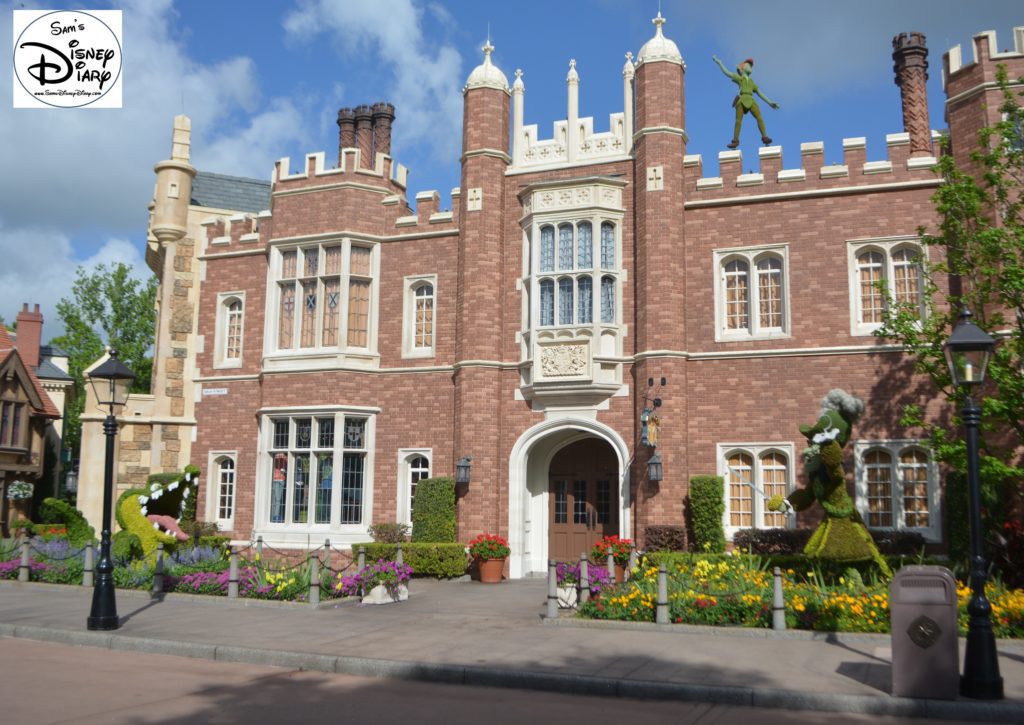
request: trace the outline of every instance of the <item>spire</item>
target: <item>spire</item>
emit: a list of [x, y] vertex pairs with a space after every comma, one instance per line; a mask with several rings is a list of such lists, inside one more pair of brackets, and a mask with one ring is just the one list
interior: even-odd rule
[[484, 56], [483, 63], [476, 67], [469, 76], [464, 88], [464, 92], [477, 87], [487, 87], [496, 88], [509, 94], [509, 89], [507, 79], [503, 72], [491, 62], [491, 55], [495, 49], [489, 38], [482, 49]]
[[657, 17], [651, 21], [656, 26], [655, 36], [642, 47], [637, 56], [636, 66], [649, 62], [658, 61], [668, 61], [683, 64], [683, 59], [676, 44], [664, 36], [662, 28], [666, 21], [659, 10]]

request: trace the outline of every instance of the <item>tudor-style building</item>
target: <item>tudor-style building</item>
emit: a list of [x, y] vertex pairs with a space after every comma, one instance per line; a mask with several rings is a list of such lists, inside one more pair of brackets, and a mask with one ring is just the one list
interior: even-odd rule
[[[492, 60], [490, 46], [465, 84], [461, 183], [446, 212], [436, 191], [418, 192], [410, 210], [405, 169], [389, 155], [394, 108], [385, 103], [340, 110], [337, 165], [320, 153], [276, 163], [264, 205], [252, 206], [253, 181], [219, 178], [225, 197], [215, 204], [195, 199], [195, 190], [210, 180], [189, 164], [189, 120], [176, 118], [172, 159], [159, 164], [147, 259], [162, 281], [151, 434], [145, 439], [142, 471], [197, 463], [204, 471], [201, 513], [239, 540], [260, 536], [278, 548], [365, 540], [370, 523], [409, 519], [417, 480], [453, 471], [458, 460], [471, 456], [471, 482], [457, 503], [461, 539], [486, 530], [509, 536], [513, 578], [544, 570], [548, 558], [576, 556], [603, 532], [642, 538], [649, 523], [683, 523], [690, 477], [713, 472], [725, 476], [727, 529], [805, 524], [766, 510], [763, 498], [801, 485], [799, 424], [810, 422], [825, 391], [840, 386], [863, 397], [868, 407], [850, 446], [857, 504], [870, 527], [908, 529], [942, 542], [940, 475], [918, 431], [899, 427], [895, 410], [904, 402], [926, 403], [932, 417], [941, 411], [899, 350], [872, 336], [887, 302], [876, 282], [903, 303], [920, 300], [918, 227], [935, 221], [930, 198], [938, 184], [925, 92], [927, 53], [920, 33], [898, 35], [893, 51], [906, 128], [887, 137], [887, 158], [869, 161], [863, 137], [843, 140], [843, 164], [825, 165], [823, 143], [802, 143], [797, 162], [784, 165], [781, 147], [761, 148], [757, 173], [745, 173], [740, 151], [719, 153], [720, 176], [705, 177], [700, 156], [686, 154], [685, 63], [657, 17], [654, 35], [622, 69], [623, 106], [601, 131], [577, 113], [580, 78], [574, 62], [568, 67], [568, 119], [556, 122], [550, 139], [525, 122], [526, 89], [520, 72], [512, 84]], [[978, 127], [994, 120], [993, 64], [1007, 62], [1014, 77], [1024, 71], [1019, 31], [1015, 52], [998, 53], [991, 33], [975, 37], [975, 62], [963, 65], [958, 48], [944, 56], [948, 122], [956, 154], [966, 153]], [[663, 480], [647, 479], [655, 428], [654, 411]]]

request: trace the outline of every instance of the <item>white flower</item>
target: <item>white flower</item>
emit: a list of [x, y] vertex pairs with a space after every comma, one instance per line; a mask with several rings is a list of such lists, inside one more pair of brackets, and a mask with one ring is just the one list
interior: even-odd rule
[[837, 439], [836, 438], [840, 432], [838, 428], [833, 427], [827, 429], [824, 431], [815, 435], [812, 439], [813, 442], [818, 444]]

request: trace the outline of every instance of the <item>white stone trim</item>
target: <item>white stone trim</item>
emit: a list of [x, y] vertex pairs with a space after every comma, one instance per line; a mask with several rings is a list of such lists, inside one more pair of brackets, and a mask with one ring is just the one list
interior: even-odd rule
[[[942, 542], [942, 517], [938, 467], [933, 454], [924, 441], [916, 439], [884, 439], [880, 440], [856, 440], [854, 446], [855, 505], [868, 529], [876, 528], [869, 525], [868, 495], [864, 458], [865, 454], [872, 450], [882, 449], [888, 452], [891, 457], [892, 473], [892, 505], [893, 529], [919, 532], [928, 542], [937, 543]], [[902, 494], [902, 483], [899, 478], [899, 453], [909, 448], [919, 449], [927, 454], [928, 515], [930, 523], [928, 527], [909, 527], [904, 524], [904, 500]], [[888, 526], [879, 530], [889, 530]]]
[[428, 477], [433, 475], [434, 467], [433, 448], [399, 448], [397, 454], [397, 483], [396, 516], [395, 521], [411, 526], [412, 522], [409, 502], [411, 483], [411, 470], [410, 465], [412, 460], [417, 457], [423, 457], [427, 459], [429, 467]]
[[[790, 338], [791, 323], [788, 243], [713, 249], [713, 274], [715, 321], [715, 342], [721, 342]], [[766, 257], [774, 257], [781, 260], [782, 308], [782, 328], [761, 329], [759, 325], [758, 304], [759, 285], [757, 278], [757, 263]], [[744, 330], [726, 330], [726, 312], [724, 266], [735, 258], [746, 262], [748, 269], [747, 285], [749, 326]]]
[[[795, 491], [795, 467], [796, 463], [794, 445], [790, 442], [745, 442], [729, 443], [716, 443], [717, 474], [723, 478], [724, 511], [723, 522], [727, 538], [731, 541], [736, 532], [744, 528], [755, 528], [760, 529], [781, 527], [765, 527], [764, 517], [767, 512], [766, 501], [756, 489], [751, 490], [752, 510], [752, 527], [733, 526], [730, 522], [731, 514], [729, 492], [729, 474], [727, 464], [727, 455], [740, 450], [753, 458], [752, 484], [761, 488], [761, 459], [765, 454], [775, 451], [781, 453], [787, 457], [786, 480], [786, 495]], [[795, 524], [795, 517], [788, 516], [785, 528], [792, 528]]]
[[[206, 496], [205, 506], [206, 510], [204, 520], [216, 523], [219, 530], [224, 531], [234, 530], [235, 513], [237, 509], [239, 489], [238, 460], [238, 450], [210, 450], [207, 455]], [[232, 499], [232, 517], [225, 519], [219, 517], [220, 508], [219, 504], [221, 483], [219, 461], [223, 459], [230, 459], [234, 465], [234, 479]]]
[[[857, 257], [865, 251], [876, 251], [882, 254], [885, 278], [889, 283], [887, 289], [887, 299], [893, 295], [892, 281], [894, 277], [892, 254], [895, 250], [902, 248], [912, 248], [927, 260], [928, 252], [916, 235], [906, 235], [874, 238], [863, 238], [847, 241], [848, 280], [850, 319], [850, 335], [855, 336], [869, 336], [882, 327], [882, 323], [866, 323], [861, 321], [861, 305], [860, 284]], [[924, 295], [923, 290], [924, 280], [923, 276], [918, 280], [921, 287], [921, 313], [924, 314]]]
[[[433, 358], [436, 354], [438, 307], [438, 296], [437, 273], [429, 274], [404, 276], [403, 282], [402, 349], [401, 355], [402, 359], [419, 358]], [[425, 284], [431, 285], [433, 291], [432, 296], [432, 325], [431, 346], [423, 348], [416, 348], [415, 343], [415, 317], [416, 291]]]

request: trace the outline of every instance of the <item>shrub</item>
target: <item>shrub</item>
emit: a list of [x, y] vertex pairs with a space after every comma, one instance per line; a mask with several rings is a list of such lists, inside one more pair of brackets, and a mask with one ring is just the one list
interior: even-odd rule
[[405, 542], [409, 531], [409, 526], [403, 523], [376, 523], [369, 527], [368, 531], [374, 542], [395, 544], [401, 542]]
[[926, 545], [926, 540], [920, 532], [896, 530], [871, 530], [870, 533], [878, 549], [883, 555], [892, 556], [909, 556], [920, 555]]
[[[412, 542], [435, 542], [450, 543], [456, 541], [455, 496], [455, 483], [451, 477], [438, 477], [421, 480], [417, 483], [413, 506], [413, 521]], [[419, 567], [413, 566], [419, 572]]]
[[88, 523], [81, 511], [66, 502], [52, 497], [44, 498], [39, 509], [39, 517], [42, 523], [53, 524], [62, 524], [66, 526], [68, 539], [74, 545], [79, 546], [95, 539], [95, 530]]
[[802, 552], [813, 532], [813, 529], [790, 529], [772, 528], [770, 529], [744, 529], [737, 532], [733, 537], [734, 546], [746, 552], [762, 555], [793, 554], [798, 554]]
[[35, 527], [33, 523], [26, 519], [20, 519], [10, 524], [11, 533], [13, 537], [19, 537], [23, 531], [25, 536], [29, 536], [33, 535], [35, 531]]
[[[412, 567], [418, 577], [451, 578], [463, 576], [466, 572], [468, 562], [464, 545], [457, 543], [444, 543], [415, 542], [402, 545], [403, 561]], [[380, 560], [395, 561], [398, 545], [383, 543], [353, 544], [353, 553], [361, 546], [365, 547], [367, 561]]]
[[125, 563], [143, 558], [144, 554], [141, 541], [137, 535], [127, 530], [121, 530], [113, 535], [111, 543], [111, 555], [115, 561]]
[[724, 480], [721, 476], [702, 475], [693, 477], [690, 482], [689, 504], [688, 509], [692, 524], [694, 549], [698, 551], [721, 552], [725, 550], [725, 538], [723, 520], [725, 510], [724, 489]]
[[686, 551], [688, 547], [687, 533], [685, 526], [667, 525], [652, 525], [645, 528], [645, 546], [648, 551]]
[[219, 529], [216, 522], [210, 522], [194, 520], [186, 520], [183, 514], [182, 519], [179, 523], [179, 527], [183, 533], [187, 534], [193, 538], [193, 542], [205, 537], [216, 535]]

